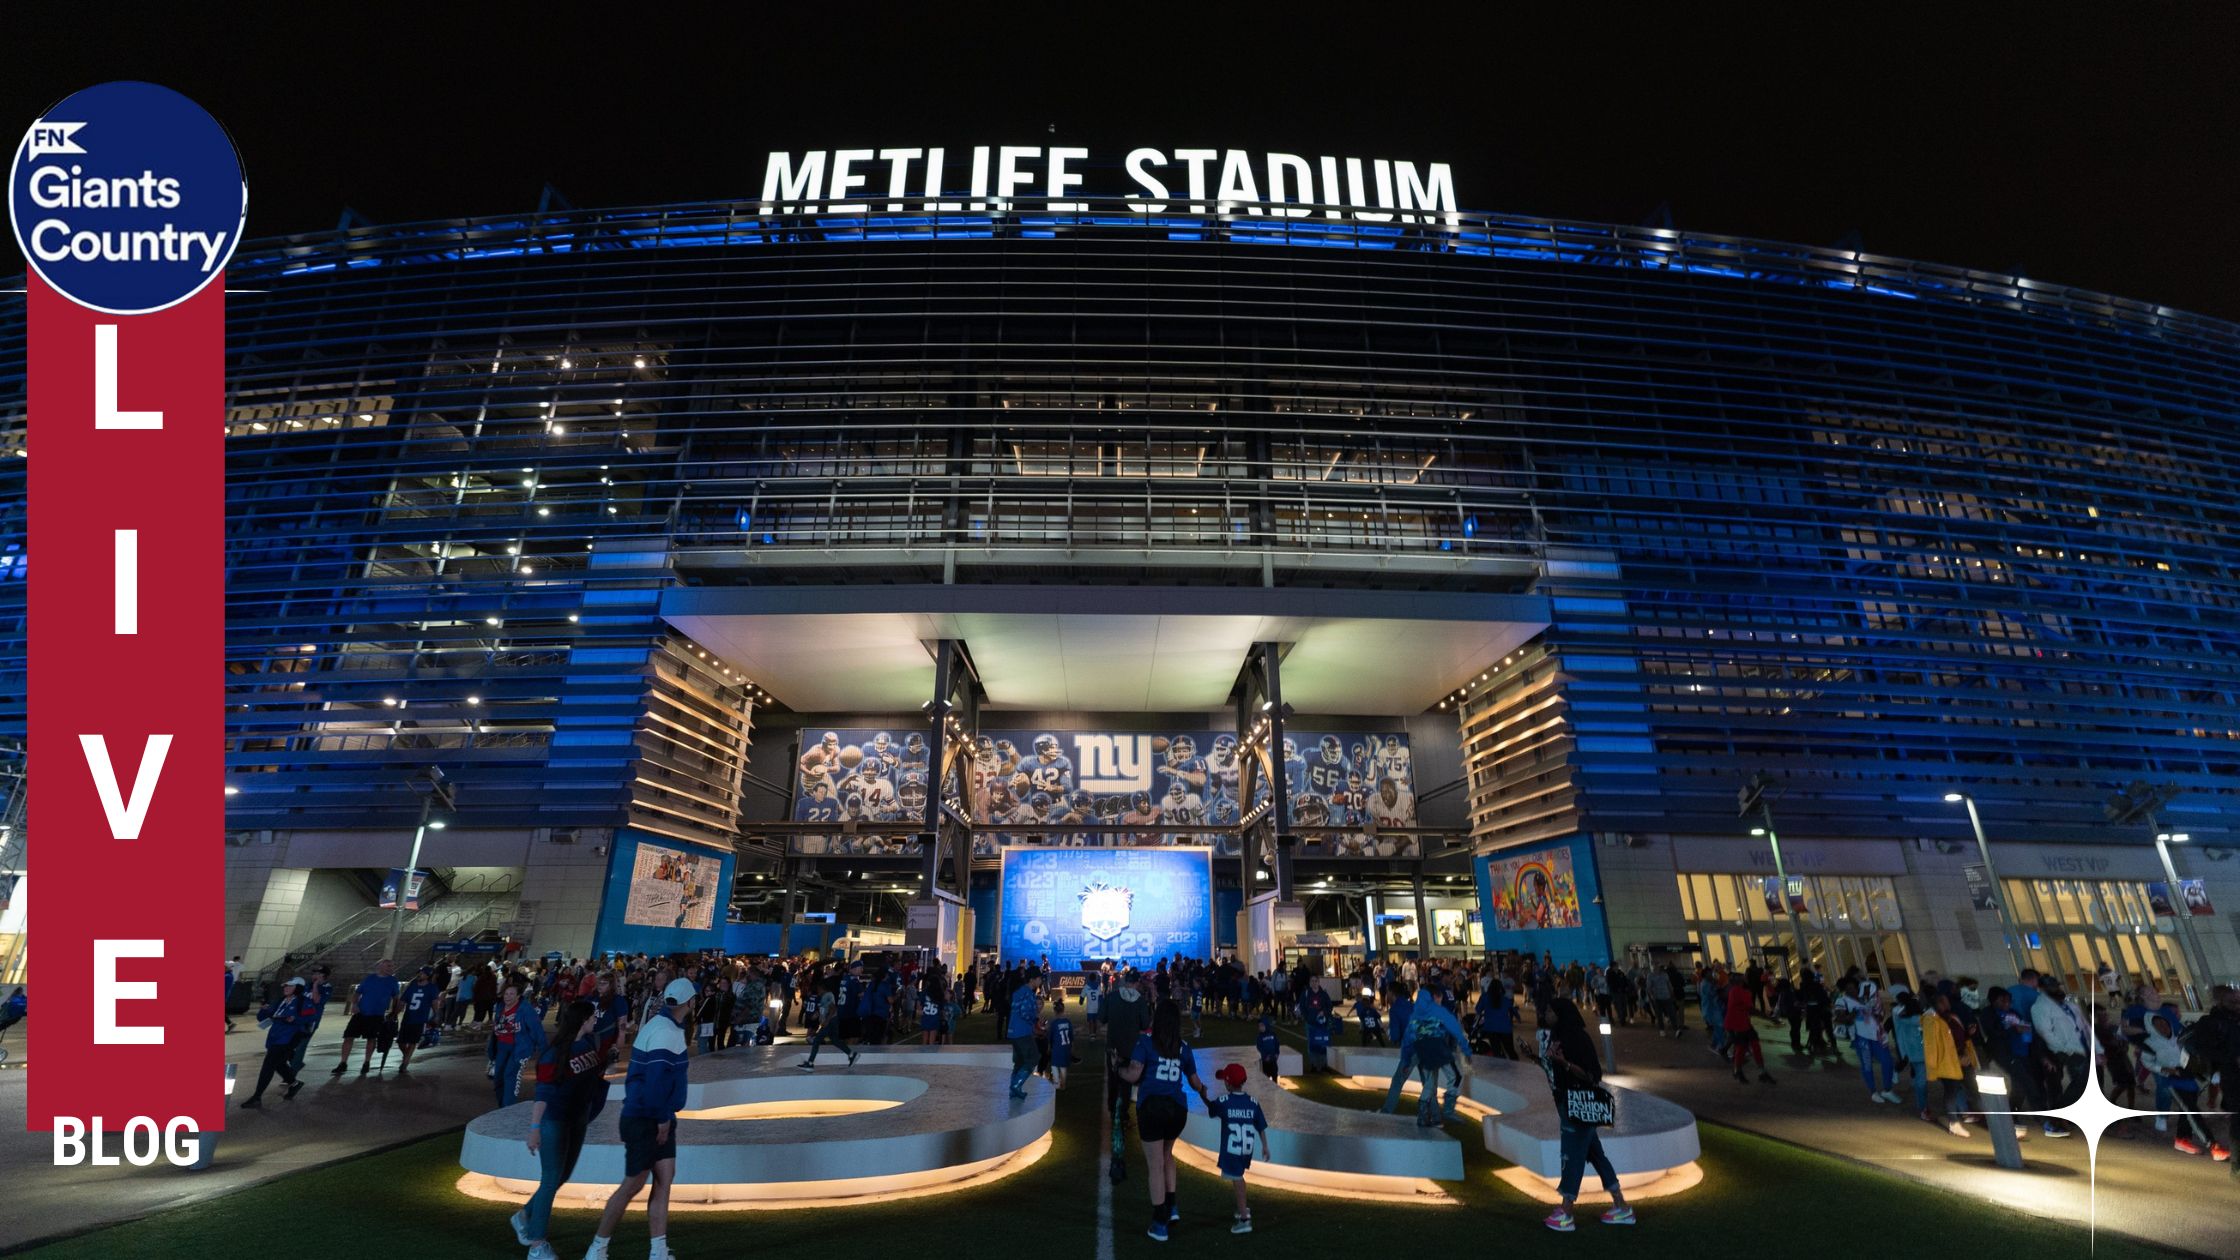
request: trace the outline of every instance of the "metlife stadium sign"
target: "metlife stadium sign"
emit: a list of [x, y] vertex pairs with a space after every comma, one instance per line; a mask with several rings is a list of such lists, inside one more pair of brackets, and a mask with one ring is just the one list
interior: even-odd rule
[[1145, 215], [1177, 213], [1299, 218], [1317, 216], [1340, 221], [1456, 224], [1458, 220], [1454, 180], [1450, 164], [1208, 148], [1133, 148], [1119, 161], [1128, 187], [1116, 195], [1087, 188], [1093, 157], [1089, 148], [1057, 146], [978, 146], [969, 148], [904, 147], [771, 152], [765, 169], [760, 198], [764, 214], [971, 213], [1006, 210], [1021, 202], [1052, 213], [1086, 213], [1115, 208]]

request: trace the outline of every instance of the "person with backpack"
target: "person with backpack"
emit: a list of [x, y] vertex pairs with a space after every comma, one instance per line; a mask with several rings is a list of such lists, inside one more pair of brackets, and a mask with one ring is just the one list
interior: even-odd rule
[[1558, 998], [1550, 1006], [1551, 1024], [1538, 1033], [1540, 1062], [1549, 1080], [1558, 1116], [1561, 1157], [1559, 1187], [1560, 1204], [1542, 1223], [1555, 1232], [1573, 1232], [1577, 1225], [1572, 1212], [1587, 1164], [1592, 1164], [1613, 1204], [1599, 1218], [1606, 1225], [1633, 1225], [1637, 1218], [1627, 1203], [1617, 1174], [1600, 1141], [1599, 1127], [1614, 1120], [1614, 1104], [1602, 1084], [1602, 1066], [1578, 1007], [1568, 999]]
[[[1454, 1121], [1460, 1083], [1460, 1069], [1455, 1062], [1458, 1053], [1465, 1064], [1471, 1060], [1468, 1039], [1455, 1014], [1437, 1000], [1419, 998], [1410, 1008], [1409, 1022], [1404, 1029], [1401, 1046], [1403, 1062], [1412, 1057], [1421, 1082], [1417, 1122], [1420, 1127], [1433, 1127]], [[1439, 1094], [1442, 1077], [1452, 1077], [1442, 1105]]]

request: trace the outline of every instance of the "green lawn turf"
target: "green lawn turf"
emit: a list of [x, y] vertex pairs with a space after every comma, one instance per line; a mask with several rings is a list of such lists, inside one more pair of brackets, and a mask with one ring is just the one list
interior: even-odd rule
[[[1140, 1151], [1128, 1142], [1128, 1179], [1112, 1192], [1116, 1259], [1218, 1247], [1275, 1253], [1295, 1247], [1314, 1255], [1417, 1253], [1475, 1254], [1506, 1239], [1583, 1255], [1729, 1258], [1753, 1247], [1784, 1255], [1848, 1220], [1886, 1237], [1936, 1239], [1936, 1250], [1961, 1255], [2026, 1255], [2039, 1260], [2088, 1255], [2085, 1231], [1996, 1208], [1786, 1145], [1709, 1124], [1702, 1126], [1704, 1183], [1679, 1197], [1642, 1204], [1641, 1224], [1629, 1230], [1603, 1227], [1583, 1215], [1578, 1234], [1558, 1239], [1538, 1226], [1546, 1209], [1491, 1177], [1501, 1163], [1485, 1151], [1474, 1124], [1457, 1123], [1469, 1179], [1446, 1187], [1459, 1206], [1425, 1207], [1338, 1200], [1252, 1187], [1256, 1234], [1229, 1238], [1230, 1190], [1214, 1176], [1183, 1167], [1178, 1184], [1185, 1219], [1163, 1247], [1143, 1235], [1148, 1212]], [[455, 1132], [31, 1250], [44, 1260], [301, 1255], [327, 1260], [520, 1256], [501, 1207], [456, 1194], [458, 1136]], [[1100, 1074], [1080, 1068], [1060, 1096], [1052, 1150], [1031, 1168], [982, 1188], [824, 1212], [681, 1212], [672, 1217], [671, 1242], [687, 1260], [740, 1253], [810, 1255], [838, 1244], [911, 1254], [1070, 1258], [1096, 1255], [1097, 1197], [1108, 1148], [1100, 1142]], [[579, 1257], [596, 1220], [588, 1210], [557, 1211], [552, 1235], [564, 1258]], [[1320, 1079], [1303, 1083], [1306, 1095], [1339, 1105], [1375, 1107], [1381, 1098]], [[1202, 1044], [1243, 1044], [1255, 1034], [1250, 1023], [1209, 1018]], [[615, 1243], [617, 1258], [644, 1255], [643, 1212], [628, 1217]], [[2093, 1260], [2131, 1260], [2166, 1254], [2112, 1235]], [[992, 1016], [968, 1019], [963, 1040], [994, 1040]]]

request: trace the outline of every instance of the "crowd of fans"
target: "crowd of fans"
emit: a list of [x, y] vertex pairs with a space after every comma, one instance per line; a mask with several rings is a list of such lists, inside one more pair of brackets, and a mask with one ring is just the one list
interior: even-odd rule
[[[2085, 1006], [2057, 978], [2026, 969], [2007, 986], [1932, 974], [1884, 985], [1855, 968], [1834, 979], [1762, 966], [1557, 964], [1553, 958], [1367, 960], [1335, 978], [1308, 964], [1256, 972], [1231, 959], [1166, 958], [1143, 970], [1109, 963], [1057, 978], [1046, 960], [983, 961], [955, 972], [907, 953], [890, 962], [828, 958], [616, 957], [595, 961], [442, 958], [401, 977], [386, 959], [345, 994], [348, 1022], [332, 1076], [345, 1075], [361, 1042], [358, 1075], [384, 1071], [394, 1049], [404, 1077], [415, 1051], [448, 1039], [479, 1039], [498, 1106], [518, 1101], [524, 1080], [534, 1080], [530, 1146], [543, 1163], [546, 1182], [513, 1224], [534, 1260], [553, 1255], [543, 1235], [554, 1192], [566, 1181], [624, 1040], [633, 1038], [622, 1121], [628, 1174], [589, 1254], [601, 1257], [625, 1206], [650, 1178], [659, 1210], [651, 1219], [660, 1258], [686, 1055], [805, 1040], [799, 1069], [813, 1071], [828, 1048], [853, 1064], [863, 1045], [951, 1043], [966, 1015], [990, 1011], [1013, 1050], [1013, 1095], [1037, 1074], [1062, 1087], [1077, 1057], [1076, 1037], [1101, 1043], [1116, 1126], [1133, 1099], [1151, 1181], [1152, 1237], [1164, 1239], [1177, 1216], [1173, 1157], [1185, 1082], [1226, 1127], [1222, 1173], [1237, 1184], [1233, 1230], [1251, 1230], [1242, 1177], [1267, 1124], [1235, 1064], [1205, 1082], [1188, 1047], [1210, 1017], [1255, 1022], [1262, 1076], [1275, 1081], [1283, 1029], [1303, 1044], [1306, 1073], [1330, 1071], [1327, 1050], [1340, 1037], [1400, 1051], [1382, 1109], [1394, 1112], [1410, 1079], [1419, 1081], [1418, 1124], [1452, 1121], [1462, 1074], [1477, 1054], [1519, 1060], [1519, 1022], [1529, 1010], [1537, 1035], [1524, 1052], [1546, 1074], [1562, 1118], [1561, 1205], [1544, 1223], [1565, 1232], [1586, 1167], [1594, 1166], [1612, 1200], [1605, 1223], [1634, 1220], [1599, 1140], [1609, 1099], [1585, 1012], [1618, 1026], [1644, 1022], [1665, 1038], [1691, 1036], [1690, 1005], [1710, 1051], [1740, 1084], [1773, 1084], [1759, 1036], [1786, 1028], [1792, 1062], [1855, 1063], [1871, 1104], [1908, 1106], [1922, 1119], [1966, 1138], [1985, 1120], [1970, 1092], [1978, 1072], [2003, 1075], [2015, 1112], [2060, 1109], [2095, 1082], [2114, 1099], [2157, 1112], [2151, 1126], [2180, 1152], [2230, 1162], [2231, 1128], [2220, 1142], [2198, 1114], [2231, 1108], [2240, 1060], [2240, 990], [2219, 985], [2208, 1010], [2190, 1022], [2149, 983], [2124, 984], [2105, 971]], [[258, 1012], [268, 1049], [245, 1108], [259, 1108], [275, 1078], [295, 1097], [310, 1040], [336, 995], [327, 967], [313, 967]], [[2070, 1136], [2057, 1119], [2035, 1126], [2049, 1139]]]

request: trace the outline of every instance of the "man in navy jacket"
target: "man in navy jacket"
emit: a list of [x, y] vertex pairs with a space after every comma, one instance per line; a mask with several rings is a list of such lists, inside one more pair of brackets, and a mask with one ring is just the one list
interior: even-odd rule
[[687, 1016], [682, 1005], [665, 1000], [660, 1013], [643, 1025], [634, 1043], [625, 1081], [625, 1095], [618, 1126], [624, 1147], [625, 1177], [609, 1197], [586, 1260], [602, 1260], [627, 1206], [652, 1175], [647, 1217], [651, 1236], [650, 1260], [667, 1260], [666, 1229], [669, 1197], [675, 1171], [676, 1113], [686, 1105], [688, 1066], [682, 1022]]

